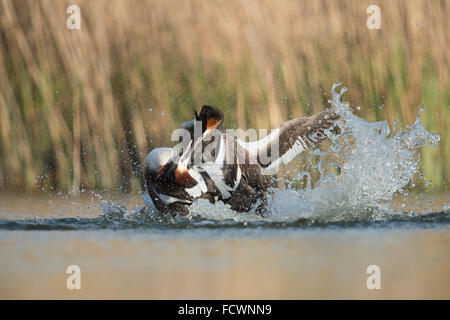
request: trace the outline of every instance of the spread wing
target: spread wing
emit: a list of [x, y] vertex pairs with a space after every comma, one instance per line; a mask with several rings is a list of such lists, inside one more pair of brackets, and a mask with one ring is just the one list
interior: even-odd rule
[[338, 118], [337, 114], [330, 110], [328, 110], [312, 116], [298, 118], [282, 123], [278, 128], [272, 131], [269, 135], [262, 139], [254, 142], [239, 142], [248, 152], [251, 159], [261, 165], [264, 173], [272, 173], [281, 164], [286, 164], [303, 151], [312, 148], [317, 145], [326, 138], [325, 130], [333, 127], [335, 122]]

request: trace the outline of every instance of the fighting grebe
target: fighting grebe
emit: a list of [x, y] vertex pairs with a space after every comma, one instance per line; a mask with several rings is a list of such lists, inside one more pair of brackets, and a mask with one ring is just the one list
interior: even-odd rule
[[[251, 142], [244, 142], [229, 134], [222, 126], [224, 118], [222, 111], [215, 107], [203, 106], [200, 113], [195, 112], [195, 119], [180, 126], [189, 133], [187, 141], [174, 148], [157, 148], [152, 150], [145, 159], [144, 173], [148, 191], [156, 207], [161, 213], [180, 214], [185, 215], [189, 213], [188, 209], [195, 199], [206, 198], [212, 203], [222, 201], [230, 205], [232, 209], [238, 212], [247, 212], [254, 208], [257, 213], [264, 213], [267, 195], [266, 190], [270, 185], [268, 177], [282, 164], [287, 164], [298, 154], [317, 145], [326, 138], [325, 130], [331, 128], [338, 117], [333, 111], [327, 110], [315, 115], [293, 119], [283, 123], [262, 140]], [[195, 135], [195, 128], [198, 128], [199, 134]]]

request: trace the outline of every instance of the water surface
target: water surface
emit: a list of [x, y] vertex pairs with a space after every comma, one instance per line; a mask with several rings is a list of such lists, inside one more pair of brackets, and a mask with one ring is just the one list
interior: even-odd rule
[[[0, 222], [0, 299], [21, 298], [45, 299], [50, 298], [76, 299], [83, 298], [189, 299], [206, 298], [220, 299], [239, 298], [257, 299], [364, 298], [450, 298], [450, 211], [404, 215], [393, 218], [374, 221], [333, 222], [326, 223], [305, 219], [294, 221], [263, 221], [215, 220], [198, 217], [189, 219], [135, 218], [125, 217], [113, 219], [104, 214], [100, 201], [79, 198], [70, 205], [61, 200], [65, 212], [56, 213], [43, 204], [56, 200], [10, 197], [0, 197], [0, 204], [6, 209], [5, 201], [17, 204], [17, 213], [4, 214]], [[80, 266], [82, 273], [82, 290], [67, 290], [66, 285], [66, 267], [74, 264]], [[368, 290], [366, 268], [374, 264], [380, 266], [382, 274], [382, 290]], [[134, 197], [134, 202], [139, 203], [139, 197]]]

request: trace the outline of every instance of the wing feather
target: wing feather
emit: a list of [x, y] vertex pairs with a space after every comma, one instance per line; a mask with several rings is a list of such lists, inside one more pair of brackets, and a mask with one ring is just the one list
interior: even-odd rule
[[264, 173], [269, 173], [280, 165], [288, 163], [297, 155], [307, 149], [315, 147], [327, 138], [325, 131], [334, 126], [335, 121], [338, 119], [338, 115], [331, 110], [327, 110], [313, 116], [298, 118], [285, 122], [263, 139], [251, 143], [239, 141], [237, 142], [248, 151], [250, 158], [256, 158], [262, 168]]

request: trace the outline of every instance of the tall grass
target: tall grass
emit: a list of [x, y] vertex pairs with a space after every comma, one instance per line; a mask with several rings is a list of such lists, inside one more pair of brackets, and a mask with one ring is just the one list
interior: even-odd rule
[[[349, 88], [347, 99], [362, 109], [354, 111], [369, 120], [398, 119], [403, 126], [412, 124], [422, 103], [428, 107], [422, 114], [425, 127], [440, 134], [442, 139], [438, 149], [425, 148], [422, 155], [425, 173], [435, 188], [447, 188], [450, 153], [449, 132], [450, 78], [450, 3], [446, 1], [381, 1], [382, 30], [366, 29], [366, 8], [374, 1], [273, 1], [269, 0], [223, 1], [123, 1], [0, 0], [0, 190], [77, 190], [82, 189], [137, 190], [142, 184], [140, 163], [151, 148], [170, 144], [170, 130], [192, 117], [193, 110], [204, 104], [216, 105], [225, 110], [226, 126], [267, 128], [293, 116], [315, 113], [323, 109], [333, 82], [339, 81]], [[66, 29], [66, 9], [72, 3], [81, 7], [81, 30]]]

